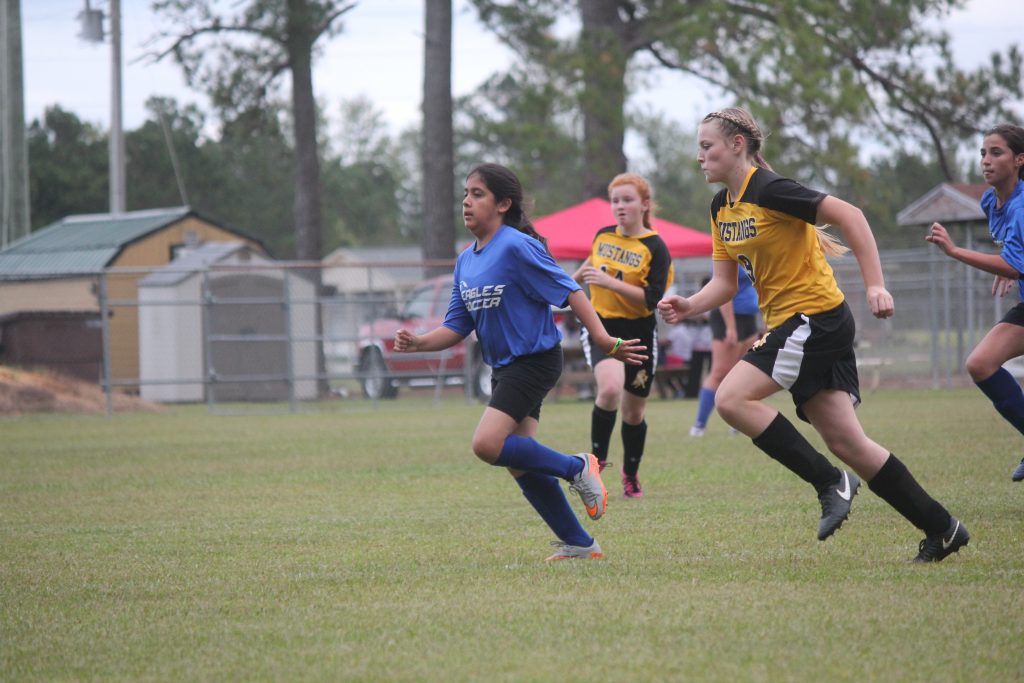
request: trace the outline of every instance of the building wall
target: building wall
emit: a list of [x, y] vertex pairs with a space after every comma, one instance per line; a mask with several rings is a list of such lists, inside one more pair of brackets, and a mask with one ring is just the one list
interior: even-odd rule
[[[291, 388], [296, 399], [311, 399], [317, 396], [317, 351], [316, 308], [313, 283], [299, 273], [276, 265], [261, 256], [237, 253], [217, 262], [217, 266], [244, 266], [240, 269], [214, 269], [207, 275], [197, 271], [178, 282], [142, 279], [139, 284], [140, 391], [143, 398], [164, 402], [191, 402], [210, 398], [216, 401], [280, 401], [289, 399]], [[213, 301], [206, 305], [201, 293], [207, 284], [213, 295]], [[205, 390], [202, 382], [208, 371], [216, 381]], [[206, 335], [228, 335], [231, 339], [208, 339]], [[209, 366], [204, 365], [207, 355], [205, 344], [209, 343]], [[295, 379], [293, 388], [287, 379]]]
[[[262, 253], [262, 248], [258, 243], [243, 239], [238, 235], [194, 217], [188, 217], [127, 247], [110, 267], [117, 269], [148, 268], [165, 265], [171, 261], [172, 246], [186, 244], [188, 232], [194, 233], [199, 242], [216, 241], [241, 241], [250, 244], [257, 252]], [[110, 324], [111, 375], [113, 380], [127, 380], [136, 379], [140, 376], [138, 307], [134, 304], [114, 306]], [[146, 272], [115, 272], [108, 275], [108, 295], [111, 299], [137, 302], [138, 296], [137, 282]], [[131, 391], [136, 392], [138, 387], [127, 387]]]
[[[192, 277], [175, 287], [139, 287], [140, 297], [139, 319], [140, 323], [140, 379], [145, 382], [199, 380], [190, 384], [143, 384], [140, 388], [143, 399], [161, 402], [198, 402], [204, 399], [204, 358], [200, 285], [203, 280], [199, 277]], [[197, 302], [187, 306], [186, 302]]]
[[311, 399], [317, 396], [317, 369], [317, 360], [319, 345], [317, 341], [299, 341], [299, 339], [311, 339], [317, 336], [317, 306], [314, 302], [316, 295], [314, 287], [309, 281], [292, 273], [287, 273], [289, 300], [296, 302], [290, 305], [290, 326], [291, 334], [294, 339], [291, 348], [293, 371], [296, 377], [304, 377], [308, 379], [297, 381], [294, 390], [297, 399]]
[[0, 315], [24, 311], [99, 311], [99, 306], [96, 291], [96, 277], [14, 282], [0, 282]]
[[10, 317], [0, 323], [0, 364], [17, 366], [29, 369], [43, 368], [90, 382], [97, 382], [101, 379], [102, 365], [102, 347], [100, 322], [98, 314], [85, 314], [74, 312], [31, 312]]

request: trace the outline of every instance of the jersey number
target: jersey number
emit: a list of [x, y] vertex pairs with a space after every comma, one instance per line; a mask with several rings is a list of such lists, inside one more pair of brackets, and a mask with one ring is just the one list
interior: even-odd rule
[[743, 255], [738, 255], [737, 260], [742, 264], [748, 275], [752, 283], [756, 282], [752, 264], [750, 260], [747, 256]]
[[[616, 271], [614, 276], [616, 280], [623, 281], [624, 279], [624, 273], [621, 271]], [[599, 269], [607, 274], [609, 270], [607, 264], [602, 264]]]

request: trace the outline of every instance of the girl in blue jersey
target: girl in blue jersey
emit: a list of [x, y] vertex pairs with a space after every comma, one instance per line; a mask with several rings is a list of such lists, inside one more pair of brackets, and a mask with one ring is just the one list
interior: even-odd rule
[[[981, 167], [986, 183], [991, 186], [982, 197], [981, 206], [987, 217], [992, 238], [1002, 248], [998, 255], [968, 250], [955, 245], [946, 229], [939, 222], [932, 225], [926, 238], [951, 257], [973, 267], [994, 274], [993, 293], [1005, 294], [1016, 280], [1021, 301], [1013, 308], [991, 329], [967, 358], [966, 369], [979, 388], [993, 403], [997, 411], [1020, 432], [1024, 434], [1024, 394], [1015, 378], [1002, 366], [1006, 361], [1024, 354], [1024, 218], [1024, 128], [1006, 122], [985, 131], [981, 153]], [[1016, 482], [1024, 480], [1024, 458], [1013, 471], [1011, 477]]]
[[464, 222], [476, 240], [458, 256], [449, 308], [441, 326], [420, 336], [401, 328], [395, 335], [395, 351], [421, 352], [438, 351], [455, 345], [475, 330], [485, 362], [492, 367], [492, 396], [472, 438], [473, 453], [489, 464], [508, 468], [529, 502], [557, 536], [556, 551], [547, 560], [603, 557], [599, 544], [581, 526], [557, 480], [563, 478], [582, 499], [589, 516], [598, 520], [606, 510], [607, 494], [595, 455], [585, 453], [569, 455], [554, 451], [535, 440], [542, 401], [560, 377], [562, 366], [561, 336], [556, 327], [550, 307], [568, 305], [598, 345], [612, 357], [630, 364], [640, 364], [647, 358], [639, 341], [611, 337], [604, 329], [583, 291], [555, 262], [524, 213], [522, 184], [510, 170], [497, 164], [481, 164], [467, 176], [462, 206]]
[[696, 418], [690, 430], [690, 436], [699, 437], [704, 435], [707, 423], [715, 404], [715, 394], [722, 381], [755, 341], [759, 330], [757, 293], [745, 269], [738, 269], [739, 276], [737, 293], [732, 300], [713, 310], [709, 313], [712, 336], [711, 368], [701, 387]]

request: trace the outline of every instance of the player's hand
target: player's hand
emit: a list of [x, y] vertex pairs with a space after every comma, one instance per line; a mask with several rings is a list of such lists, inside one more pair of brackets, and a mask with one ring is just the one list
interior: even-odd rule
[[867, 288], [867, 300], [872, 313], [876, 318], [885, 319], [893, 316], [894, 312], [894, 301], [892, 296], [884, 287], [872, 286]]
[[[617, 339], [612, 339], [610, 349], [615, 349], [608, 351], [608, 355], [613, 358], [632, 365], [640, 365], [649, 358], [644, 352], [647, 348], [640, 344], [641, 339], [621, 340], [620, 344]], [[616, 343], [618, 343], [618, 349], [614, 348]]]
[[403, 328], [396, 331], [394, 342], [394, 350], [398, 352], [414, 352], [418, 349], [420, 341], [418, 337], [407, 330]]
[[589, 265], [581, 268], [579, 273], [581, 281], [588, 285], [602, 286], [608, 289], [609, 281], [615, 279], [606, 272], [600, 269]]
[[1017, 280], [996, 275], [992, 284], [992, 295], [995, 296], [1004, 297], [1013, 287]]
[[687, 298], [677, 295], [672, 295], [662, 299], [657, 306], [659, 312], [667, 323], [675, 324], [684, 320], [692, 309], [692, 306]]
[[731, 328], [727, 326], [725, 330], [725, 335], [723, 341], [728, 345], [736, 345], [738, 342], [738, 337], [737, 332], [735, 327]]
[[939, 247], [946, 255], [952, 255], [953, 251], [957, 248], [945, 227], [936, 222], [931, 226], [925, 239]]

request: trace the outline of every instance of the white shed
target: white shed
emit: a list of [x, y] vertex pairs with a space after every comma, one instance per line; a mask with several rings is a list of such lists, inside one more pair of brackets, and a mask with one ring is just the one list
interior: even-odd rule
[[[173, 261], [139, 280], [139, 307], [140, 389], [143, 398], [163, 402], [195, 402], [211, 398], [217, 401], [311, 399], [317, 396], [316, 306], [314, 285], [308, 279], [266, 258], [242, 242], [209, 242], [185, 251]], [[215, 393], [208, 397], [204, 385]]]

